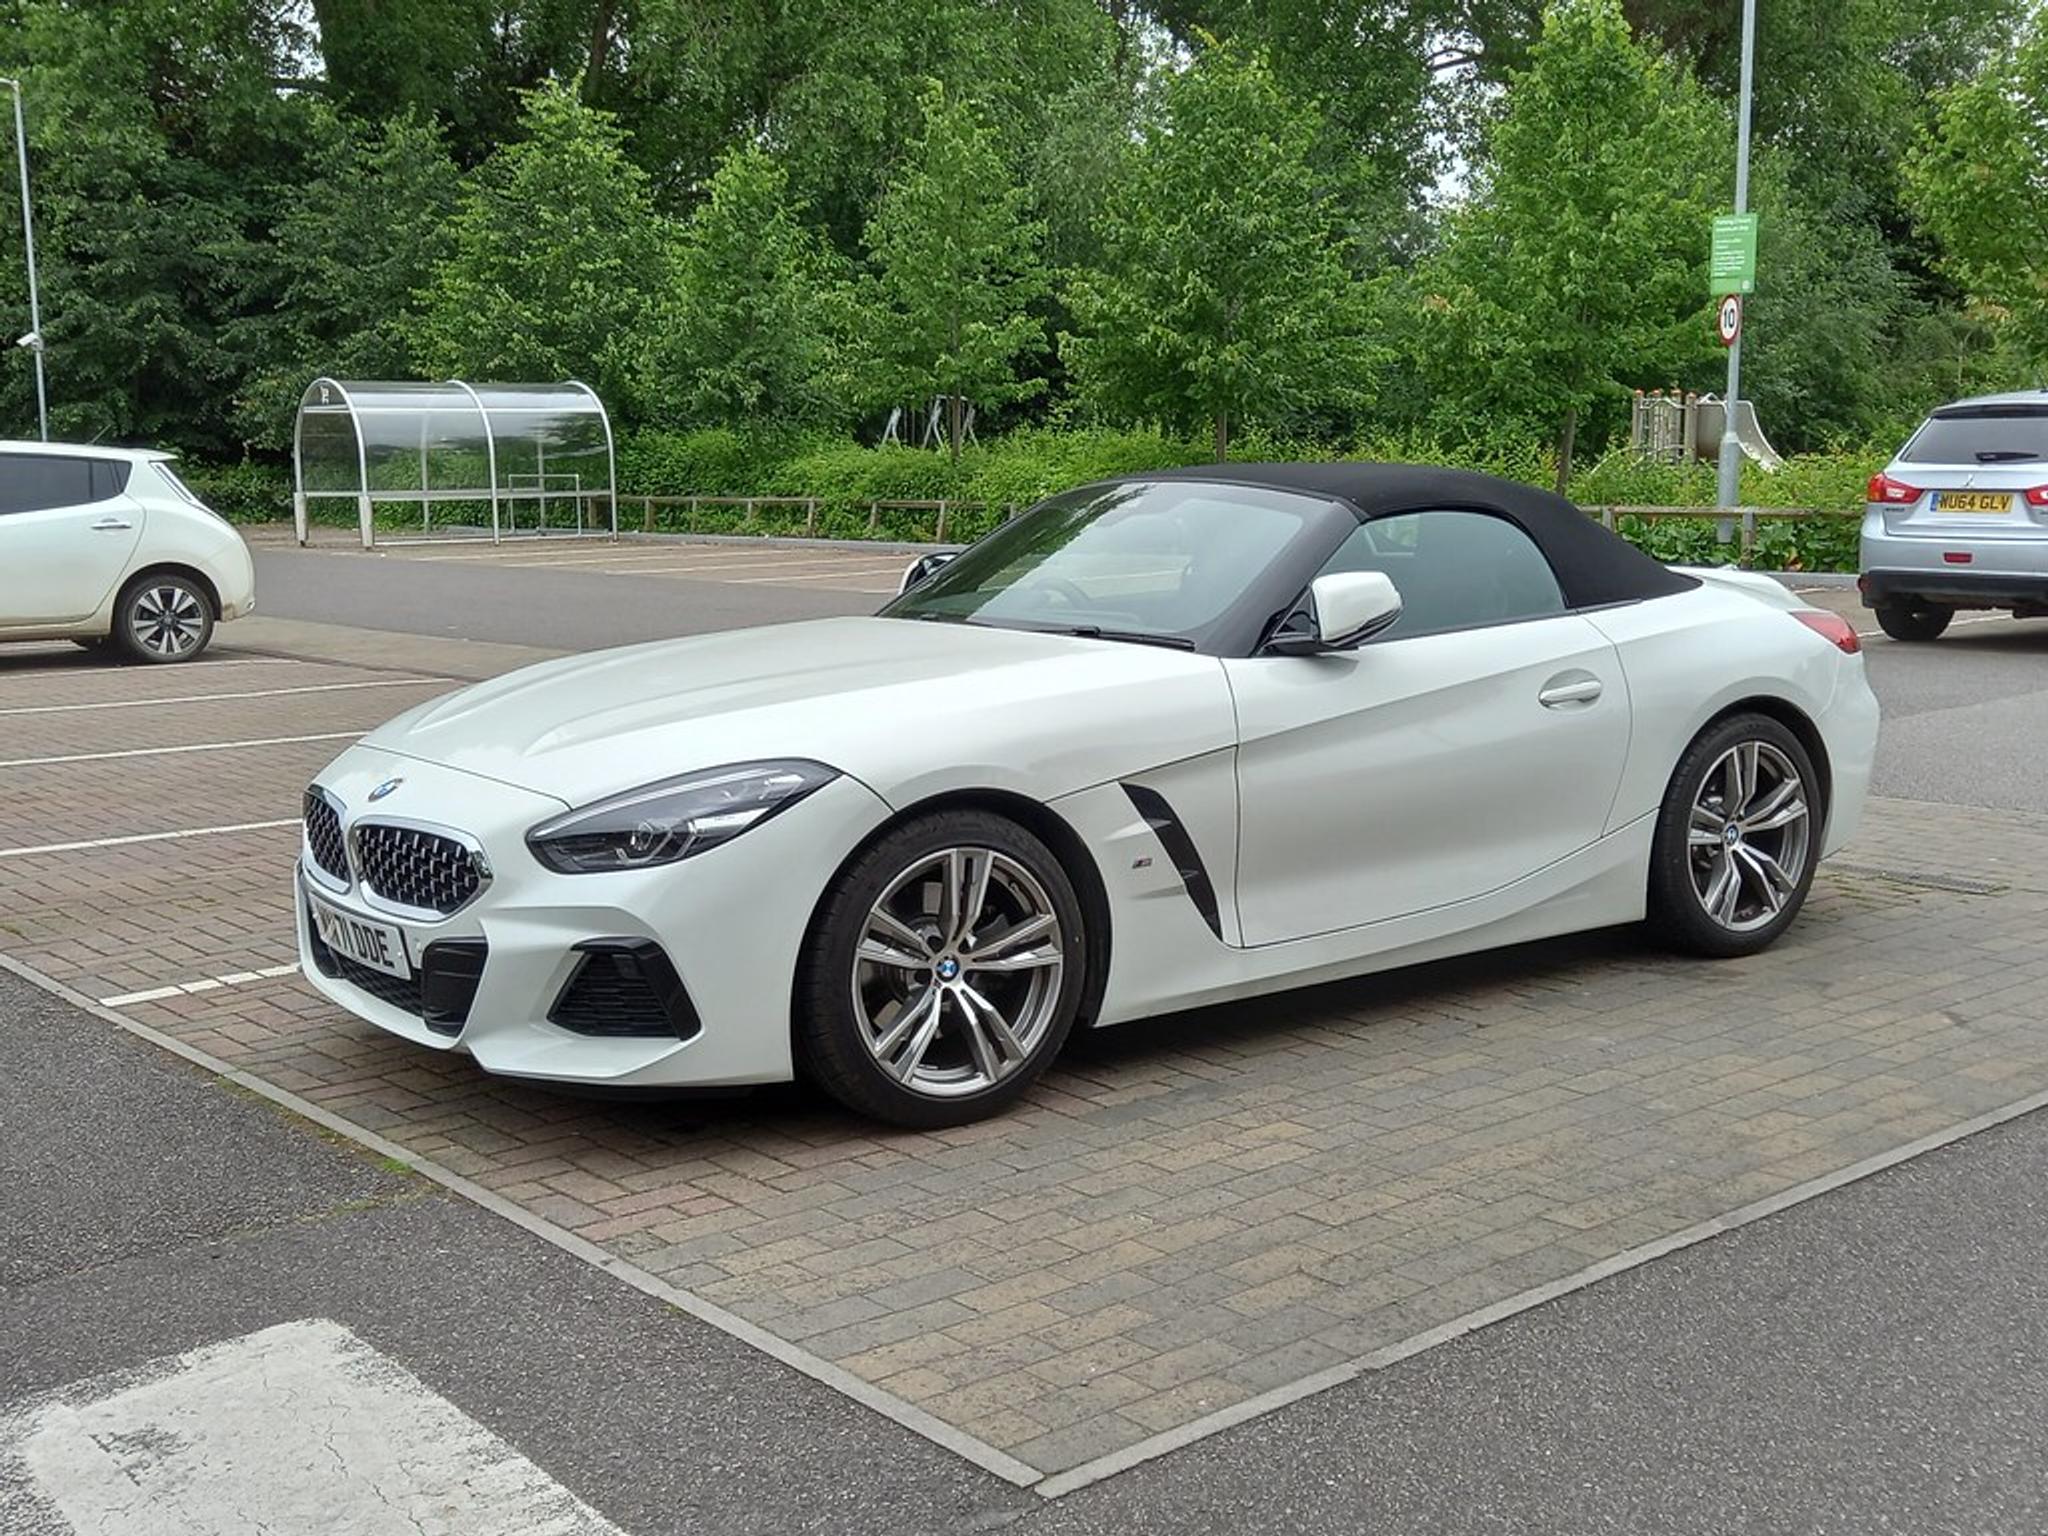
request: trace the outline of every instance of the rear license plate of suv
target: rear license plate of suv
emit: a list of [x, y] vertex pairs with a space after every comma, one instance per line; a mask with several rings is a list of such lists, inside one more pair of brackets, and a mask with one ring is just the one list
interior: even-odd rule
[[2010, 510], [2011, 498], [2007, 493], [1942, 491], [1935, 494], [1935, 511], [1943, 512], [1989, 514], [2005, 514]]

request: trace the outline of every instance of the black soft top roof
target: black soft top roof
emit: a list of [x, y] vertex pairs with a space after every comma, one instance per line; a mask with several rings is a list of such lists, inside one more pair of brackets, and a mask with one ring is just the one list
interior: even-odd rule
[[1569, 606], [1576, 608], [1661, 596], [1696, 587], [1697, 580], [1668, 569], [1604, 527], [1569, 501], [1550, 492], [1478, 472], [1418, 465], [1351, 461], [1298, 463], [1224, 463], [1121, 476], [1129, 482], [1168, 480], [1250, 485], [1302, 492], [1345, 501], [1368, 518], [1424, 509], [1473, 508], [1503, 515], [1526, 531], [1548, 558]]

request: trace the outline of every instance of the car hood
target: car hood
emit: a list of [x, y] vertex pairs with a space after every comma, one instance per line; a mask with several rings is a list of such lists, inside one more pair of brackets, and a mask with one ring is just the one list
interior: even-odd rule
[[898, 806], [953, 787], [998, 787], [1045, 799], [1232, 743], [1235, 718], [1221, 664], [1213, 658], [1154, 646], [902, 619], [853, 618], [821, 620], [657, 642], [551, 661], [513, 672], [415, 708], [368, 735], [364, 743], [580, 804], [654, 780], [706, 767], [757, 759], [810, 758], [852, 775]]

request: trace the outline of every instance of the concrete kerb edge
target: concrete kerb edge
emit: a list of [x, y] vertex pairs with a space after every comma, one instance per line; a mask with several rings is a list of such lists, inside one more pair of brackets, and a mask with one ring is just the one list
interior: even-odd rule
[[1720, 1235], [1754, 1223], [2047, 1106], [2048, 1089], [1994, 1109], [1597, 1262], [1561, 1278], [1521, 1292], [1317, 1374], [1280, 1387], [1039, 1482], [1034, 1490], [1050, 1501], [1252, 1419], [1395, 1364]]
[[112, 1010], [11, 956], [0, 954], [0, 968], [39, 989], [373, 1152], [398, 1163], [585, 1262], [757, 1350], [1015, 1486], [1027, 1489], [1043, 1480], [1042, 1472], [844, 1369], [525, 1210], [483, 1186], [340, 1115], [225, 1062], [207, 1052]]
[[1051, 1476], [835, 1365], [525, 1210], [475, 1182], [312, 1102], [109, 1008], [9, 955], [0, 954], [0, 968], [51, 995], [384, 1157], [390, 1158], [572, 1255], [748, 1345], [1015, 1486], [1056, 1499], [1232, 1428], [1708, 1240], [1749, 1225], [2047, 1106], [2048, 1089], [2035, 1093], [1628, 1250], [1400, 1340]]

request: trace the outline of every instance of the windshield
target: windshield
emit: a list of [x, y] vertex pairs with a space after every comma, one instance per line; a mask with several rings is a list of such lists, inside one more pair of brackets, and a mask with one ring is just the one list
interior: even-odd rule
[[984, 539], [884, 610], [886, 616], [1070, 633], [1198, 648], [1235, 605], [1253, 596], [1267, 573], [1331, 507], [1325, 500], [1281, 491], [1190, 482], [1094, 486], [1054, 497]]
[[1899, 453], [1900, 463], [1965, 464], [2048, 460], [2048, 411], [2038, 407], [1974, 408], [1966, 414], [1940, 414], [1930, 418]]

